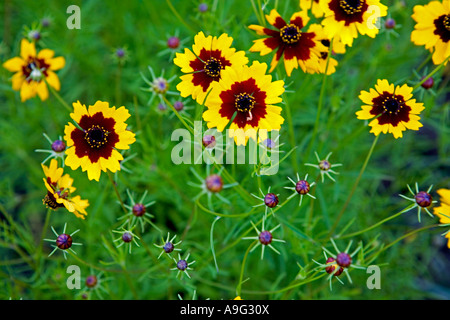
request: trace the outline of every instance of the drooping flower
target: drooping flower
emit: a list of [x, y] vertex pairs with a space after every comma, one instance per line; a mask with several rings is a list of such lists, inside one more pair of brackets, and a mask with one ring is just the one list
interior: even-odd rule
[[319, 72], [319, 62], [320, 52], [324, 50], [322, 44], [316, 40], [316, 34], [310, 30], [306, 30], [306, 26], [309, 22], [309, 18], [306, 11], [297, 12], [292, 15], [288, 24], [274, 8], [266, 18], [270, 25], [276, 28], [275, 30], [256, 25], [250, 25], [249, 29], [255, 30], [258, 35], [269, 36], [266, 38], [254, 40], [254, 44], [250, 49], [251, 52], [259, 52], [262, 56], [270, 53], [275, 50], [277, 50], [271, 62], [271, 67], [269, 72], [272, 72], [283, 55], [283, 57], [286, 73], [289, 77], [293, 70], [300, 66], [305, 73], [307, 69]]
[[[442, 224], [448, 226], [450, 226], [450, 189], [440, 188], [442, 189], [437, 190], [438, 195], [439, 193], [440, 199], [440, 206], [433, 209], [433, 214], [439, 217], [441, 225]], [[450, 230], [443, 234], [448, 240], [448, 241], [447, 245], [450, 250]]]
[[208, 128], [216, 127], [218, 131], [222, 132], [231, 120], [232, 122], [229, 128], [229, 136], [234, 138], [237, 145], [245, 145], [249, 137], [257, 141], [257, 131], [263, 129], [265, 132], [273, 130], [279, 130], [284, 119], [280, 114], [282, 108], [274, 105], [282, 101], [280, 96], [284, 91], [284, 81], [280, 80], [272, 82], [272, 76], [266, 74], [267, 66], [265, 63], [261, 63], [255, 60], [250, 67], [244, 66], [239, 69], [235, 68], [227, 68], [222, 71], [220, 80], [213, 88], [204, 105], [208, 108], [203, 114], [203, 118], [207, 123]]
[[65, 62], [64, 57], [54, 57], [54, 51], [49, 49], [43, 49], [37, 53], [34, 42], [30, 42], [26, 39], [22, 39], [21, 46], [20, 57], [15, 57], [6, 61], [3, 65], [8, 71], [16, 73], [12, 77], [12, 89], [20, 92], [21, 101], [23, 102], [38, 95], [42, 101], [46, 100], [49, 94], [46, 82], [58, 92], [60, 89], [60, 82], [58, 77], [54, 71], [64, 68]]
[[173, 62], [181, 68], [181, 72], [186, 73], [179, 78], [182, 80], [177, 86], [181, 96], [186, 97], [190, 96], [200, 104], [203, 104], [205, 98], [213, 83], [218, 81], [221, 77], [222, 71], [227, 66], [234, 68], [248, 64], [248, 59], [245, 55], [244, 51], [236, 51], [236, 49], [231, 47], [233, 39], [224, 33], [219, 38], [211, 36], [206, 37], [203, 32], [199, 32], [194, 38], [194, 43], [191, 50], [185, 48], [184, 53], [176, 53], [176, 57]]
[[379, 80], [375, 86], [375, 90], [371, 88], [369, 92], [362, 90], [359, 97], [364, 104], [361, 110], [356, 113], [358, 119], [366, 120], [374, 118], [369, 124], [372, 128], [370, 132], [374, 133], [377, 137], [381, 132], [386, 133], [392, 133], [395, 138], [403, 137], [402, 132], [408, 129], [413, 130], [418, 130], [422, 125], [419, 121], [420, 119], [419, 114], [424, 108], [423, 103], [417, 103], [412, 94], [412, 88], [405, 84], [402, 86], [395, 87], [394, 84], [389, 84], [387, 80]]
[[63, 168], [58, 168], [58, 163], [56, 159], [52, 159], [49, 167], [42, 164], [42, 166], [45, 176], [43, 179], [45, 185], [47, 189], [47, 194], [43, 200], [43, 203], [48, 207], [54, 210], [58, 209], [60, 207], [64, 207], [78, 218], [84, 219], [87, 214], [86, 209], [89, 205], [88, 200], [82, 200], [79, 195], [73, 197], [73, 194], [76, 188], [72, 186], [74, 180], [67, 174], [63, 175]]
[[443, 0], [442, 2], [438, 1], [432, 1], [425, 5], [415, 5], [412, 17], [416, 22], [414, 29], [411, 34], [411, 41], [416, 45], [420, 46], [424, 45], [426, 49], [433, 53], [432, 58], [434, 64], [438, 65], [440, 64], [450, 57], [450, 0]]
[[97, 101], [94, 105], [87, 108], [79, 102], [73, 103], [74, 112], [70, 114], [71, 118], [76, 122], [77, 126], [70, 123], [65, 127], [65, 134], [64, 139], [67, 141], [66, 158], [65, 164], [75, 170], [81, 166], [82, 171], [87, 171], [89, 180], [99, 180], [101, 172], [109, 170], [113, 172], [120, 170], [120, 161], [124, 159], [118, 149], [129, 149], [129, 145], [135, 142], [135, 134], [127, 129], [127, 125], [125, 122], [130, 116], [128, 110], [123, 106], [117, 109], [114, 107], [110, 107], [108, 102]]
[[358, 33], [374, 38], [378, 34], [379, 30], [376, 25], [374, 18], [379, 18], [387, 15], [387, 6], [383, 5], [379, 0], [321, 0], [320, 3], [325, 14], [322, 23], [325, 29], [325, 33], [330, 37], [339, 39], [344, 45], [352, 46], [354, 39], [358, 37]]

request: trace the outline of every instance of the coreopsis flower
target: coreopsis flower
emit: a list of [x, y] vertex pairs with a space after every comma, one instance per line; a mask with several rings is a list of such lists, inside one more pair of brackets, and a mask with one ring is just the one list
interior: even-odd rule
[[305, 11], [310, 10], [313, 15], [317, 18], [319, 18], [323, 17], [324, 13], [323, 9], [321, 8], [320, 3], [321, 0], [300, 0], [299, 3], [301, 9]]
[[199, 32], [194, 38], [194, 43], [192, 47], [192, 51], [185, 47], [184, 53], [177, 53], [174, 62], [181, 70], [185, 74], [180, 77], [181, 81], [177, 86], [181, 96], [186, 97], [190, 96], [200, 104], [202, 104], [213, 83], [217, 82], [221, 77], [223, 69], [228, 66], [233, 68], [240, 67], [248, 63], [248, 59], [245, 55], [244, 51], [236, 51], [236, 49], [231, 47], [233, 38], [224, 33], [219, 38], [211, 36], [206, 37], [203, 32]]
[[[319, 66], [318, 71], [321, 73], [325, 73], [328, 75], [332, 74], [336, 71], [336, 67], [338, 64], [337, 60], [332, 57], [333, 56], [328, 57], [329, 53], [329, 48], [331, 44], [330, 39], [324, 31], [323, 26], [316, 24], [312, 24], [307, 30], [315, 34], [315, 40], [320, 41], [321, 45], [319, 53]], [[336, 53], [338, 49], [340, 54], [345, 52], [345, 46], [336, 39], [333, 42], [332, 53]], [[312, 73], [317, 73], [316, 69], [307, 68], [305, 72]]]
[[226, 68], [221, 73], [221, 78], [218, 83], [214, 85], [205, 103], [207, 109], [203, 114], [203, 118], [207, 123], [208, 128], [216, 127], [218, 131], [222, 132], [231, 120], [232, 122], [229, 128], [229, 136], [234, 138], [237, 145], [245, 145], [249, 137], [257, 141], [257, 131], [263, 129], [265, 132], [273, 130], [279, 130], [284, 119], [280, 114], [282, 109], [274, 104], [282, 102], [281, 95], [284, 91], [284, 81], [280, 80], [272, 82], [272, 76], [266, 74], [267, 64], [254, 61], [250, 67], [246, 66], [239, 68]]
[[432, 58], [434, 64], [438, 65], [440, 64], [450, 57], [450, 0], [443, 0], [442, 2], [438, 1], [432, 1], [425, 5], [415, 5], [412, 17], [416, 22], [414, 29], [411, 34], [411, 40], [415, 45], [424, 46], [433, 53]]
[[[437, 190], [438, 195], [439, 193], [440, 199], [440, 206], [433, 209], [433, 214], [439, 217], [441, 225], [442, 224], [448, 226], [450, 226], [450, 189], [440, 188], [442, 189]], [[444, 235], [448, 240], [448, 241], [447, 245], [450, 250], [450, 230], [446, 232], [445, 231]]]
[[320, 3], [324, 12], [324, 18], [322, 21], [325, 31], [331, 38], [336, 38], [341, 41], [344, 45], [352, 46], [354, 39], [358, 37], [358, 33], [374, 38], [378, 34], [379, 30], [374, 22], [376, 18], [387, 16], [387, 6], [383, 5], [379, 0], [321, 0]]
[[43, 200], [43, 203], [48, 207], [55, 210], [61, 207], [65, 207], [70, 212], [79, 218], [84, 219], [87, 214], [86, 209], [89, 205], [88, 200], [82, 200], [79, 195], [73, 197], [73, 194], [76, 188], [72, 186], [74, 180], [67, 174], [63, 175], [63, 168], [58, 168], [58, 163], [56, 159], [52, 159], [49, 167], [42, 164], [42, 166], [45, 176], [43, 179], [45, 185], [47, 189], [47, 194]]
[[77, 101], [73, 104], [74, 112], [70, 114], [71, 118], [76, 122], [77, 126], [70, 123], [65, 126], [65, 134], [64, 138], [67, 142], [66, 157], [65, 164], [75, 170], [81, 166], [82, 171], [86, 171], [90, 180], [99, 180], [101, 172], [109, 170], [113, 172], [120, 170], [120, 161], [124, 159], [118, 149], [129, 149], [129, 145], [136, 141], [134, 133], [128, 130], [125, 122], [130, 116], [128, 110], [123, 106], [117, 109], [114, 107], [110, 107], [108, 102], [98, 101], [87, 109], [86, 106]]
[[408, 129], [413, 130], [418, 130], [422, 125], [419, 121], [420, 119], [419, 114], [424, 108], [423, 103], [417, 103], [412, 94], [413, 89], [407, 85], [399, 86], [395, 87], [394, 84], [389, 84], [387, 80], [379, 80], [375, 86], [375, 90], [371, 88], [369, 92], [362, 90], [359, 97], [364, 104], [361, 110], [356, 113], [358, 119], [366, 120], [374, 118], [369, 124], [372, 128], [370, 132], [374, 133], [377, 137], [381, 132], [386, 133], [392, 133], [396, 139], [403, 136], [402, 132]]
[[15, 73], [12, 77], [12, 89], [20, 92], [21, 101], [23, 102], [38, 95], [42, 101], [47, 99], [49, 94], [48, 92], [47, 83], [56, 90], [60, 91], [60, 82], [58, 77], [54, 71], [58, 70], [64, 67], [65, 63], [64, 57], [54, 57], [54, 51], [49, 49], [43, 49], [37, 53], [34, 42], [30, 42], [26, 39], [22, 39], [21, 44], [20, 56], [12, 58], [3, 63], [3, 67], [9, 71]]
[[283, 55], [283, 59], [286, 73], [289, 77], [293, 70], [300, 66], [305, 73], [307, 69], [319, 72], [319, 62], [320, 52], [324, 50], [320, 42], [316, 40], [316, 34], [306, 29], [309, 19], [306, 11], [297, 12], [292, 15], [288, 24], [274, 8], [266, 18], [270, 25], [276, 28], [275, 30], [256, 25], [250, 25], [249, 29], [255, 30], [258, 35], [269, 36], [266, 38], [254, 40], [254, 44], [250, 49], [251, 52], [259, 52], [262, 56], [270, 53], [275, 50], [277, 50], [271, 62], [271, 67], [269, 72], [272, 72]]

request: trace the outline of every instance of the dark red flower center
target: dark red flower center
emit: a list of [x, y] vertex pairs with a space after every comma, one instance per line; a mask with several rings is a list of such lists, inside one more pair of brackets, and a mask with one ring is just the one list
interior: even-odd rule
[[255, 105], [255, 98], [247, 93], [238, 93], [240, 94], [236, 95], [235, 102], [235, 106], [238, 111], [245, 113], [250, 111]]
[[99, 148], [106, 143], [107, 143], [107, 139], [109, 132], [107, 131], [102, 127], [98, 125], [93, 125], [92, 127], [86, 130], [85, 135], [86, 142], [88, 143], [91, 148]]
[[383, 102], [383, 107], [385, 112], [394, 113], [396, 114], [402, 107], [402, 106], [397, 99], [393, 96], [394, 97], [388, 98]]
[[44, 59], [40, 59], [31, 57], [29, 57], [28, 63], [22, 67], [22, 72], [25, 77], [27, 82], [35, 81], [38, 82], [42, 80], [43, 78], [48, 76], [47, 71], [48, 70], [50, 66], [46, 63]]
[[364, 5], [363, 1], [357, 0], [340, 0], [339, 4], [340, 6], [347, 14], [352, 15], [355, 13], [360, 12], [362, 11], [363, 3]]
[[450, 31], [450, 14], [447, 14], [444, 19], [443, 22], [444, 25], [447, 30]]
[[394, 95], [384, 90], [379, 96], [372, 98], [373, 107], [370, 113], [373, 115], [378, 116], [378, 122], [380, 125], [389, 124], [396, 126], [401, 122], [409, 122], [409, 114], [411, 110], [411, 106], [408, 106], [408, 101], [405, 101], [403, 95]]
[[434, 21], [435, 28], [434, 33], [440, 37], [442, 41], [446, 43], [450, 41], [450, 14], [446, 14], [448, 15], [443, 15], [438, 18]]
[[55, 210], [60, 207], [61, 207], [65, 206], [62, 204], [57, 202], [55, 197], [54, 196], [51, 192], [47, 192], [47, 194], [44, 198], [43, 200], [43, 204], [52, 209]]
[[209, 76], [213, 78], [216, 78], [220, 76], [220, 72], [222, 68], [222, 64], [221, 64], [220, 60], [213, 57], [210, 58], [210, 59], [205, 62], [204, 69], [205, 73]]
[[292, 44], [298, 42], [301, 36], [301, 32], [299, 27], [294, 24], [290, 24], [285, 26], [280, 30], [280, 36], [283, 42], [287, 44]]

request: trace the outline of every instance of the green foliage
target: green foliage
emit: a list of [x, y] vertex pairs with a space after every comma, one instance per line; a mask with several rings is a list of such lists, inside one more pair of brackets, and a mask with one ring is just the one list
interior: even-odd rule
[[[147, 190], [146, 202], [156, 201], [149, 209], [154, 226], [147, 223], [143, 232], [139, 226], [132, 231], [139, 237], [130, 254], [126, 246], [116, 247], [119, 227], [124, 213], [107, 174], [103, 173], [99, 182], [89, 181], [85, 172], [64, 168], [74, 179], [78, 194], [90, 202], [86, 220], [78, 219], [63, 208], [48, 213], [41, 200], [46, 195], [41, 164], [46, 155], [33, 150], [51, 148], [43, 133], [54, 139], [64, 135], [64, 127], [70, 120], [69, 113], [53, 94], [45, 101], [36, 98], [21, 103], [19, 93], [12, 90], [8, 71], [0, 67], [0, 213], [0, 299], [83, 299], [83, 293], [94, 299], [179, 299], [191, 299], [195, 294], [198, 299], [233, 299], [238, 294], [244, 299], [407, 299], [450, 298], [450, 281], [447, 274], [450, 257], [438, 220], [423, 214], [419, 225], [415, 209], [388, 219], [411, 204], [397, 194], [408, 194], [407, 186], [417, 182], [424, 190], [433, 184], [432, 196], [438, 200], [435, 190], [450, 187], [449, 67], [435, 75], [434, 94], [419, 87], [414, 96], [426, 106], [421, 116], [422, 128], [418, 131], [407, 131], [400, 140], [389, 134], [380, 136], [356, 189], [352, 190], [374, 139], [365, 122], [357, 119], [354, 113], [361, 108], [360, 91], [372, 88], [378, 79], [388, 79], [389, 83], [414, 85], [436, 67], [429, 61], [419, 69], [429, 53], [409, 40], [415, 23], [411, 18], [413, 6], [427, 1], [384, 1], [397, 24], [398, 37], [383, 27], [375, 39], [359, 36], [345, 54], [337, 56], [337, 71], [326, 79], [317, 136], [312, 140], [324, 75], [304, 74], [299, 68], [287, 79], [281, 62], [272, 75], [285, 80], [288, 92], [283, 95], [281, 164], [277, 175], [257, 177], [258, 167], [250, 164], [204, 165], [173, 164], [170, 153], [177, 142], [171, 140], [172, 131], [183, 126], [170, 107], [165, 111], [158, 110], [159, 98], [148, 104], [151, 94], [141, 89], [147, 86], [140, 74], [150, 77], [148, 67], [166, 78], [176, 77], [170, 84], [170, 90], [175, 92], [181, 71], [172, 61], [173, 53], [166, 51], [166, 40], [176, 33], [187, 48], [191, 48], [194, 36], [198, 31], [217, 36], [225, 32], [234, 38], [233, 47], [245, 51], [250, 61], [256, 60], [270, 64], [272, 54], [263, 57], [248, 50], [258, 36], [246, 26], [259, 23], [251, 1], [212, 1], [206, 13], [198, 12], [199, 1], [168, 1], [81, 2], [81, 29], [66, 29], [67, 3], [60, 1], [4, 1], [0, 6], [4, 18], [0, 23], [3, 36], [0, 48], [1, 63], [18, 55], [23, 32], [47, 17], [49, 21], [37, 48], [48, 48], [66, 59], [66, 66], [57, 73], [61, 83], [60, 96], [70, 105], [77, 101], [90, 106], [100, 99], [116, 106], [124, 105], [132, 115], [127, 123], [138, 139], [124, 155], [131, 158], [122, 164], [127, 169], [112, 175], [122, 200], [130, 206], [127, 190], [138, 200]], [[343, 285], [335, 280], [331, 291], [326, 275], [313, 260], [325, 264], [322, 246], [333, 253], [332, 236], [341, 251], [352, 241], [350, 252], [360, 248], [352, 261], [363, 268], [373, 264], [381, 267], [381, 290], [369, 290], [366, 285], [366, 270], [350, 268], [352, 283], [342, 274]], [[267, 248], [261, 261], [261, 247], [249, 252], [255, 242], [240, 239], [256, 235], [252, 222], [260, 229], [265, 209], [252, 194], [260, 196], [269, 189], [279, 195], [280, 203], [266, 221], [269, 229], [281, 224], [273, 236], [286, 242], [272, 242], [279, 254]], [[207, 194], [193, 200], [202, 191], [188, 183], [199, 183], [192, 169], [202, 177], [219, 171], [227, 184], [239, 183], [220, 192], [229, 204], [214, 196], [209, 204]], [[61, 231], [66, 222], [70, 231], [80, 229], [73, 240], [82, 244], [65, 260], [60, 251], [47, 258], [53, 248], [43, 238], [54, 238], [50, 226]], [[79, 265], [83, 281], [90, 274], [101, 275], [101, 290], [69, 290], [66, 285], [68, 265]], [[303, 177], [307, 174], [317, 184], [311, 189], [317, 200], [305, 196], [300, 207], [296, 196], [289, 200], [291, 183], [287, 178], [298, 174]], [[158, 248], [169, 234], [182, 241], [171, 255], [177, 260], [190, 254], [189, 276], [177, 277], [176, 262]], [[304, 164], [317, 162], [313, 151], [324, 157], [332, 151], [331, 163], [342, 163], [334, 182], [327, 178], [322, 183], [317, 169]], [[299, 9], [297, 1], [268, 1], [265, 13], [275, 6], [285, 19]], [[182, 99], [189, 108], [181, 114], [188, 124], [200, 119], [202, 108], [189, 98]], [[126, 48], [127, 60], [120, 64], [114, 57], [116, 48]], [[167, 96], [171, 104], [181, 97]], [[360, 233], [385, 219], [385, 223]]]

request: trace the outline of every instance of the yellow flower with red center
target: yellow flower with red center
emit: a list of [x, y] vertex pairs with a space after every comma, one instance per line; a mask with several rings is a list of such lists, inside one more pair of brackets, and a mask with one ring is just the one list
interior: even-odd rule
[[412, 94], [413, 89], [407, 85], [399, 86], [395, 87], [394, 84], [389, 84], [387, 80], [379, 80], [375, 86], [375, 90], [371, 88], [369, 92], [362, 90], [359, 97], [364, 104], [361, 111], [355, 112], [358, 119], [366, 120], [374, 118], [369, 124], [372, 128], [371, 132], [378, 136], [380, 132], [387, 133], [392, 133], [395, 138], [402, 137], [402, 132], [407, 129], [414, 130], [418, 130], [422, 125], [419, 121], [420, 119], [419, 114], [424, 108], [423, 103], [417, 103]]
[[416, 22], [414, 29], [411, 34], [411, 41], [415, 44], [420, 46], [424, 45], [426, 49], [433, 53], [432, 58], [434, 64], [438, 65], [445, 61], [450, 55], [450, 0], [443, 0], [442, 2], [436, 1], [432, 1], [426, 5], [415, 5], [412, 17]]
[[251, 52], [259, 52], [263, 56], [268, 54], [275, 50], [277, 50], [271, 62], [270, 73], [274, 70], [282, 56], [284, 61], [285, 69], [288, 76], [290, 76], [293, 70], [300, 66], [304, 72], [310, 71], [319, 72], [320, 67], [319, 62], [320, 52], [324, 51], [324, 47], [316, 38], [316, 34], [305, 28], [309, 21], [309, 18], [306, 11], [297, 12], [292, 15], [288, 24], [274, 8], [266, 18], [270, 25], [276, 28], [275, 30], [256, 25], [250, 25], [249, 29], [255, 30], [258, 35], [269, 36], [266, 38], [254, 40], [254, 44], [250, 49]]
[[[441, 225], [442, 224], [450, 225], [450, 189], [440, 188], [442, 189], [437, 190], [438, 195], [439, 193], [440, 199], [440, 206], [433, 209], [433, 213], [437, 216], [439, 217]], [[446, 232], [445, 236], [448, 240], [448, 241], [447, 245], [450, 250], [450, 232]]]
[[208, 109], [203, 113], [203, 119], [207, 122], [208, 128], [216, 127], [218, 131], [223, 131], [230, 121], [232, 121], [229, 128], [229, 136], [235, 138], [237, 145], [245, 145], [249, 137], [257, 141], [257, 131], [261, 129], [266, 129], [265, 133], [272, 130], [279, 130], [284, 119], [280, 114], [282, 109], [274, 104], [282, 102], [281, 95], [284, 91], [284, 81], [280, 80], [272, 82], [272, 76], [266, 74], [267, 64], [254, 61], [251, 66], [243, 66], [240, 68], [227, 68], [222, 71], [221, 78], [213, 87], [206, 100], [205, 105]]
[[81, 166], [82, 171], [86, 171], [90, 180], [99, 180], [101, 172], [109, 170], [113, 172], [120, 170], [120, 162], [124, 158], [118, 150], [129, 149], [129, 145], [136, 141], [134, 133], [128, 130], [125, 122], [130, 116], [128, 110], [123, 106], [117, 109], [114, 107], [110, 107], [108, 102], [97, 101], [94, 105], [87, 108], [79, 102], [73, 103], [74, 112], [70, 114], [71, 118], [76, 122], [77, 126], [70, 123], [65, 126], [65, 134], [64, 138], [67, 142], [66, 157], [65, 164], [69, 166], [74, 170]]
[[182, 97], [187, 97], [191, 95], [199, 104], [203, 104], [204, 100], [212, 85], [220, 79], [222, 70], [228, 66], [233, 67], [240, 67], [249, 63], [244, 51], [236, 51], [236, 49], [231, 47], [233, 39], [224, 33], [219, 38], [211, 36], [206, 37], [203, 32], [199, 32], [194, 38], [194, 43], [191, 50], [185, 48], [184, 53], [176, 53], [176, 57], [173, 62], [182, 69], [180, 70], [186, 74], [180, 77], [182, 81], [176, 86]]
[[72, 186], [74, 180], [67, 174], [63, 175], [63, 168], [58, 167], [57, 159], [52, 159], [49, 167], [42, 165], [45, 176], [43, 179], [45, 185], [47, 189], [47, 194], [43, 200], [43, 203], [48, 207], [54, 210], [58, 209], [60, 207], [64, 207], [78, 218], [84, 219], [87, 214], [85, 210], [89, 205], [88, 200], [82, 200], [79, 195], [75, 196], [72, 195], [76, 188]]
[[321, 0], [320, 3], [325, 14], [322, 23], [325, 29], [325, 33], [331, 38], [337, 38], [345, 45], [352, 46], [354, 39], [358, 37], [358, 33], [374, 38], [378, 34], [379, 30], [375, 23], [375, 18], [383, 17], [387, 15], [387, 6], [380, 3], [380, 0]]
[[12, 76], [12, 88], [16, 91], [20, 91], [21, 102], [25, 101], [38, 95], [42, 101], [48, 99], [48, 89], [46, 83], [58, 91], [60, 90], [60, 82], [58, 77], [54, 71], [58, 70], [64, 67], [65, 63], [64, 57], [54, 57], [54, 51], [49, 49], [43, 49], [37, 53], [34, 42], [30, 42], [26, 39], [22, 39], [21, 44], [20, 56], [9, 59], [3, 65], [8, 71], [16, 73]]

